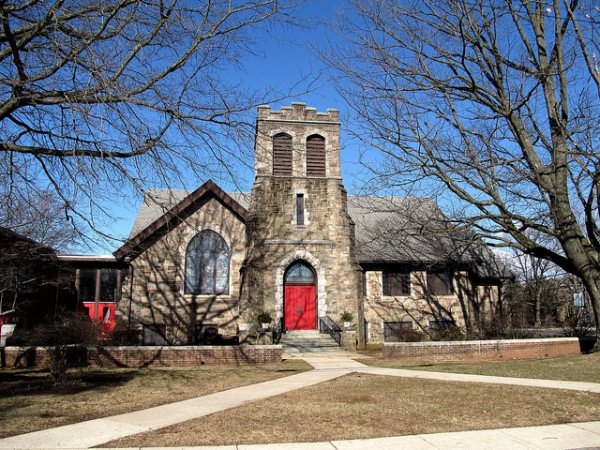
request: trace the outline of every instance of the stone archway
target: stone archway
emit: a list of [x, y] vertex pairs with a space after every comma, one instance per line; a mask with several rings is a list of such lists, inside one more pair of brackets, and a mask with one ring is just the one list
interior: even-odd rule
[[287, 268], [284, 277], [284, 296], [283, 300], [284, 306], [283, 310], [284, 326], [285, 330], [312, 330], [317, 328], [317, 316], [318, 318], [316, 293], [317, 281], [316, 272], [306, 261], [300, 260], [296, 260]]
[[327, 315], [327, 302], [325, 271], [319, 260], [306, 250], [296, 250], [284, 258], [280, 263], [275, 274], [276, 280], [275, 317], [277, 322], [283, 317], [284, 309], [284, 277], [287, 269], [295, 260], [302, 260], [307, 262], [315, 271], [317, 279], [316, 278], [317, 316], [319, 317]]

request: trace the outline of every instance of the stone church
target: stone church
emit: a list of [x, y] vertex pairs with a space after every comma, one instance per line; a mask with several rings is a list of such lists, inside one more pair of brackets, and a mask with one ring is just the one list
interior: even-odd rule
[[255, 179], [250, 193], [225, 192], [211, 180], [193, 191], [154, 190], [147, 192], [127, 242], [113, 256], [126, 268], [118, 273], [120, 293], [116, 316], [139, 331], [145, 344], [195, 344], [210, 326], [222, 335], [238, 336], [242, 343], [260, 331], [259, 312], [271, 315], [270, 328], [280, 331], [330, 329], [343, 330], [341, 315], [347, 311], [352, 317], [345, 331], [355, 343], [394, 341], [403, 329], [426, 331], [449, 324], [474, 328], [489, 316], [499, 302], [505, 269], [498, 265], [489, 250], [468, 231], [452, 226], [430, 198], [348, 196], [340, 173], [340, 118], [335, 108], [322, 113], [299, 102], [275, 111], [266, 105], [258, 108], [255, 143]]

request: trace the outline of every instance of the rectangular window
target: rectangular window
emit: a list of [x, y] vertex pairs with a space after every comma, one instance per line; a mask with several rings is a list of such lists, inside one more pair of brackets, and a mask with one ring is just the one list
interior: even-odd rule
[[297, 194], [296, 197], [296, 201], [297, 225], [304, 225], [304, 194]]
[[585, 299], [584, 292], [580, 291], [573, 293], [574, 302], [574, 306], [579, 308], [583, 308], [585, 305]]
[[107, 302], [113, 302], [116, 300], [117, 282], [117, 269], [101, 269], [100, 280], [101, 285], [100, 288], [100, 301]]
[[405, 336], [407, 330], [412, 330], [413, 326], [412, 321], [402, 321], [398, 322], [384, 322], [384, 342], [402, 342], [406, 341]]
[[382, 280], [383, 296], [407, 296], [411, 295], [410, 272], [406, 270], [401, 270], [399, 271], [384, 271]]
[[434, 332], [442, 331], [447, 330], [453, 327], [456, 325], [454, 321], [450, 320], [444, 320], [440, 319], [440, 320], [429, 321], [429, 331]]
[[452, 281], [452, 277], [450, 273], [446, 271], [438, 271], [434, 272], [427, 272], [427, 291], [429, 295], [441, 296], [446, 295], [451, 295], [453, 292]]
[[96, 269], [81, 269], [79, 272], [79, 290], [78, 292], [80, 301], [95, 301], [96, 281]]
[[166, 325], [154, 324], [143, 325], [142, 344], [145, 345], [157, 345], [161, 346], [167, 344], [166, 335]]

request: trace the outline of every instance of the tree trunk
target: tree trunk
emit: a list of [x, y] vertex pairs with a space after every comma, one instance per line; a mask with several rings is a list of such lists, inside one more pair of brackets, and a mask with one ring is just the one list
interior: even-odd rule
[[600, 318], [599, 314], [600, 310], [600, 270], [591, 268], [581, 274], [581, 279], [590, 298], [590, 302], [592, 307], [595, 324], [596, 339], [592, 351], [595, 352], [600, 351], [600, 343], [598, 338], [600, 335]]
[[536, 290], [534, 298], [535, 298], [535, 304], [534, 306], [535, 308], [534, 327], [537, 328], [541, 327], [541, 312], [540, 314], [541, 307], [541, 291], [540, 286], [536, 286]]

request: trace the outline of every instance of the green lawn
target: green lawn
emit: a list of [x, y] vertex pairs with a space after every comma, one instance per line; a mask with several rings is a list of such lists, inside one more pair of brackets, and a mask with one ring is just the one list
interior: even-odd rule
[[371, 366], [386, 367], [445, 372], [476, 374], [497, 376], [575, 381], [591, 382], [600, 383], [600, 353], [554, 358], [530, 360], [515, 360], [472, 362], [404, 362], [397, 360], [369, 359], [361, 359], [358, 361]]

